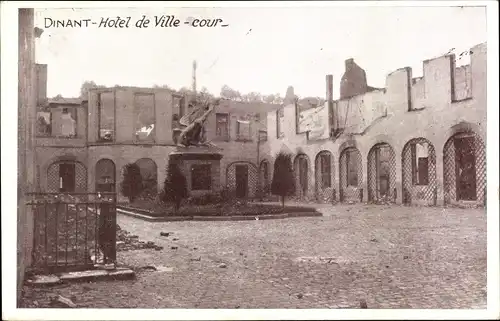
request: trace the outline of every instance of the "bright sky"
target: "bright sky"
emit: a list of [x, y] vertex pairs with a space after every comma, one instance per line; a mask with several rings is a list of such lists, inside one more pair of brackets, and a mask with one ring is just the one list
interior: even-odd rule
[[[386, 74], [406, 66], [412, 67], [414, 77], [422, 75], [422, 61], [444, 54], [454, 47], [458, 53], [486, 40], [486, 9], [481, 7], [311, 7], [307, 8], [139, 8], [91, 9], [37, 9], [35, 25], [46, 30], [37, 43], [37, 62], [48, 64], [48, 97], [60, 94], [66, 97], [78, 96], [81, 84], [86, 80], [92, 80], [101, 85], [112, 86], [117, 85], [146, 87], [167, 84], [176, 89], [191, 85], [192, 62], [195, 58], [198, 64], [197, 81], [198, 89], [206, 86], [211, 93], [219, 94], [224, 83], [243, 93], [255, 91], [265, 94], [276, 93], [285, 94], [287, 86], [294, 86], [296, 95], [325, 97], [325, 75], [331, 73], [334, 77], [334, 96], [338, 97], [340, 78], [344, 71], [344, 60], [351, 57], [366, 70], [369, 86], [384, 87]], [[94, 25], [88, 28], [45, 28], [45, 18], [58, 19], [91, 19], [99, 23], [102, 17], [131, 16], [133, 23], [144, 14], [154, 21], [154, 15], [171, 14], [182, 20], [179, 28], [154, 28], [102, 29]], [[222, 18], [229, 26], [225, 28], [194, 28], [181, 23], [189, 17]]]

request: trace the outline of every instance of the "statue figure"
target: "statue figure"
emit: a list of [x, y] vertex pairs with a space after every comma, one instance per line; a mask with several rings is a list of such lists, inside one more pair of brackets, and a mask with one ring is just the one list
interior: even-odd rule
[[206, 102], [198, 106], [193, 106], [193, 111], [187, 114], [180, 119], [179, 123], [185, 127], [180, 133], [178, 141], [178, 145], [185, 147], [192, 146], [206, 146], [211, 144], [205, 141], [206, 137], [204, 137], [204, 124], [209, 115], [213, 112], [214, 105], [218, 105], [219, 101], [218, 98], [213, 105]]

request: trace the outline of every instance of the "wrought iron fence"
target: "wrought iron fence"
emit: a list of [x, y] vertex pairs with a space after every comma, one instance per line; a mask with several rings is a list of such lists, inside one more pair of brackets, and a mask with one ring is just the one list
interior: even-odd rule
[[390, 145], [385, 143], [379, 144], [372, 147], [368, 155], [367, 174], [368, 200], [369, 202], [378, 203], [384, 202], [395, 203], [397, 195], [396, 184], [396, 160], [394, 151]]
[[30, 193], [30, 200], [27, 205], [31, 208], [34, 214], [33, 269], [51, 272], [86, 269], [102, 263], [111, 263], [116, 261], [116, 193], [74, 193], [70, 194], [54, 193]]
[[340, 182], [339, 197], [341, 202], [363, 202], [363, 189], [361, 188], [363, 180], [362, 156], [358, 149], [352, 147], [344, 149], [341, 153], [339, 163], [339, 184]]
[[428, 205], [437, 206], [437, 185], [436, 162], [436, 155], [434, 146], [425, 138], [416, 138], [409, 141], [402, 150], [402, 198], [403, 204], [410, 205]]
[[469, 132], [455, 134], [446, 142], [443, 151], [443, 166], [444, 198], [445, 205], [456, 204], [460, 202], [472, 202], [479, 206], [484, 206], [486, 201], [486, 148], [484, 142], [477, 134]]

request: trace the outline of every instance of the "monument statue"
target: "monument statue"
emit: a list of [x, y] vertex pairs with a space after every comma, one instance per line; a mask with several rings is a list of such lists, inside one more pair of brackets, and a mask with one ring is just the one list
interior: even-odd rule
[[178, 122], [184, 127], [179, 135], [178, 145], [185, 147], [194, 146], [206, 146], [212, 143], [206, 142], [206, 138], [204, 134], [204, 125], [208, 117], [212, 112], [215, 106], [219, 104], [219, 99], [216, 99], [213, 103], [207, 102], [202, 103], [196, 102], [190, 104], [193, 109], [192, 111], [181, 118]]

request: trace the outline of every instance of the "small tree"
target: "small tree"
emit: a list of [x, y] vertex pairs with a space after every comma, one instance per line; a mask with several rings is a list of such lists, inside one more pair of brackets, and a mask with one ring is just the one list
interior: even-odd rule
[[136, 197], [140, 195], [143, 189], [141, 172], [139, 166], [135, 163], [130, 163], [125, 166], [123, 173], [123, 180], [121, 184], [121, 190], [122, 194], [128, 198], [131, 203], [135, 200]]
[[186, 179], [184, 175], [180, 169], [177, 163], [169, 163], [166, 177], [164, 183], [164, 187], [162, 195], [162, 201], [166, 203], [174, 203], [176, 213], [179, 210], [182, 200], [188, 196], [187, 184]]
[[284, 152], [280, 152], [277, 156], [274, 165], [274, 169], [271, 187], [271, 192], [275, 195], [279, 195], [281, 198], [282, 205], [284, 208], [285, 197], [293, 195], [295, 192], [295, 181], [292, 164], [291, 155]]

